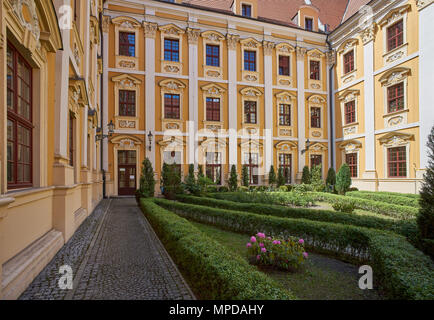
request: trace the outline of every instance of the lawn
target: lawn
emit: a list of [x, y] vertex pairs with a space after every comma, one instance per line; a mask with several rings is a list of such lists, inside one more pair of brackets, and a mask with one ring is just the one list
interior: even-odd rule
[[[291, 290], [298, 298], [306, 300], [372, 300], [383, 299], [380, 293], [374, 290], [361, 290], [358, 286], [358, 269], [356, 266], [320, 255], [310, 253], [308, 261], [303, 272], [291, 273], [267, 269], [261, 270], [275, 280], [279, 282], [285, 287]], [[249, 236], [221, 230], [215, 227], [195, 222], [190, 222], [207, 235], [220, 243], [230, 250], [235, 254], [247, 259], [245, 246], [248, 241]]]

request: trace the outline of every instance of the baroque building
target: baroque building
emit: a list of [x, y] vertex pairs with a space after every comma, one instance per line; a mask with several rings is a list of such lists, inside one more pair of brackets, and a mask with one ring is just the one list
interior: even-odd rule
[[147, 157], [152, 161], [158, 183], [164, 162], [175, 164], [184, 177], [193, 163], [197, 172], [200, 166], [217, 185], [226, 185], [231, 166], [235, 165], [240, 176], [243, 165], [247, 166], [251, 185], [265, 185], [270, 167], [283, 168], [287, 184], [300, 183], [303, 166], [322, 165], [324, 178], [330, 166], [338, 169], [344, 162], [350, 166], [354, 186], [364, 190], [393, 191], [417, 194], [428, 161], [426, 139], [434, 121], [432, 84], [434, 80], [433, 35], [427, 31], [434, 20], [434, 0], [170, 0], [3, 0], [0, 6], [0, 91], [0, 220], [0, 299], [16, 299], [71, 236], [104, 196], [132, 195], [138, 186], [142, 161]]

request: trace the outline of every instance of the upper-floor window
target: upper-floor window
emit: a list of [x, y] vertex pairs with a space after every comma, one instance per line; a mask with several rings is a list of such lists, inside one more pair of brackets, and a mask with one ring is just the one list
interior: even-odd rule
[[320, 80], [320, 62], [315, 60], [310, 60], [310, 79], [313, 80]]
[[128, 116], [135, 117], [136, 101], [136, 91], [124, 90], [120, 90], [119, 93], [119, 115], [122, 116]]
[[346, 74], [354, 70], [355, 67], [354, 62], [354, 50], [352, 50], [344, 55], [344, 73]]
[[221, 184], [222, 164], [221, 157], [221, 153], [217, 152], [206, 152], [206, 176], [210, 179], [216, 184], [219, 185]]
[[281, 153], [283, 154], [279, 154], [279, 168], [282, 168], [284, 177], [285, 179], [285, 184], [291, 184], [292, 160], [292, 155], [290, 154], [285, 154]]
[[356, 114], [355, 105], [355, 101], [351, 101], [346, 103], [345, 104], [345, 124], [350, 124], [355, 122], [356, 120]]
[[179, 62], [179, 40], [173, 39], [164, 39], [164, 60], [169, 61]]
[[313, 29], [313, 19], [311, 18], [305, 18], [305, 29], [309, 31], [312, 31]]
[[358, 174], [357, 165], [358, 167], [357, 160], [357, 153], [349, 153], [351, 154], [346, 154], [346, 163], [349, 167], [350, 170], [350, 174], [352, 178], [357, 178]]
[[403, 110], [404, 108], [404, 84], [402, 81], [401, 83], [391, 86], [387, 88], [388, 102], [388, 112], [390, 113]]
[[253, 16], [252, 15], [252, 9], [251, 5], [246, 4], [242, 4], [242, 16], [249, 17]]
[[311, 110], [311, 128], [321, 128], [321, 108], [316, 107], [312, 107]]
[[8, 43], [7, 50], [7, 176], [8, 188], [28, 187], [32, 186], [32, 151], [33, 147], [32, 138], [32, 132], [33, 128], [32, 119], [32, 70], [30, 66], [12, 45]]
[[401, 20], [393, 25], [387, 29], [387, 41], [388, 51], [390, 51], [402, 45], [403, 43], [404, 33], [403, 29], [404, 23], [403, 25], [403, 20]]
[[407, 176], [407, 169], [406, 152], [406, 148], [405, 146], [403, 147], [391, 148], [387, 149], [388, 151], [388, 169], [389, 177], [394, 178], [403, 178]]
[[220, 121], [220, 99], [218, 98], [206, 98], [206, 120], [209, 121]]
[[256, 53], [255, 51], [251, 51], [245, 50], [244, 53], [244, 70], [249, 71], [256, 71]]
[[289, 76], [290, 74], [290, 60], [289, 56], [279, 56], [279, 75], [285, 76]]
[[257, 122], [257, 106], [256, 101], [245, 101], [244, 104], [244, 109], [245, 123], [250, 124], [256, 124]]
[[291, 126], [291, 106], [286, 104], [280, 104], [279, 109], [279, 125], [284, 126]]
[[208, 66], [212, 66], [219, 67], [220, 63], [220, 46], [216, 45], [208, 45], [207, 43], [206, 48], [206, 65]]
[[254, 185], [258, 184], [258, 177], [259, 159], [259, 155], [256, 153], [245, 153], [244, 156], [244, 166], [246, 166], [248, 170], [248, 175], [250, 183]]
[[135, 33], [125, 32], [119, 32], [119, 55], [123, 56], [127, 56], [134, 57], [135, 55]]
[[176, 94], [164, 94], [164, 117], [167, 119], [180, 119], [180, 95]]

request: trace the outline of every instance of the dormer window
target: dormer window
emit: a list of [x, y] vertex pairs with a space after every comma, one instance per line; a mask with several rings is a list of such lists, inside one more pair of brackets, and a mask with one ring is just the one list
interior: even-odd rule
[[305, 18], [305, 29], [309, 31], [313, 31], [313, 19], [311, 18]]
[[247, 4], [242, 4], [242, 16], [247, 17], [251, 17], [252, 15], [252, 6]]

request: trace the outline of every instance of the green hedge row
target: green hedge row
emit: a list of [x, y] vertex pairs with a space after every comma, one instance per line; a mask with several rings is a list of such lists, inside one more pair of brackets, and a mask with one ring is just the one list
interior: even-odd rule
[[183, 195], [178, 195], [177, 199], [183, 202], [230, 210], [243, 211], [260, 214], [288, 218], [304, 219], [316, 221], [331, 222], [382, 230], [392, 231], [403, 235], [412, 239], [416, 237], [418, 230], [415, 222], [406, 220], [396, 221], [385, 218], [372, 216], [364, 216], [339, 212], [328, 210], [321, 210], [301, 208], [291, 208], [277, 205], [273, 205], [258, 203], [244, 203], [210, 198], [198, 197]]
[[411, 199], [415, 199], [419, 200], [420, 196], [421, 195], [415, 194], [409, 194], [393, 192], [388, 192], [380, 191], [376, 192], [370, 191], [359, 191], [357, 192], [368, 194], [379, 195], [377, 194], [384, 195], [395, 196], [411, 198]]
[[187, 218], [203, 223], [211, 224], [230, 231], [251, 234], [259, 232], [281, 237], [296, 236], [304, 239], [308, 247], [313, 248], [319, 251], [334, 253], [343, 257], [349, 256], [361, 261], [367, 261], [373, 267], [375, 278], [382, 286], [391, 299], [434, 299], [434, 264], [429, 257], [416, 249], [406, 241], [404, 237], [388, 232], [352, 226], [299, 219], [272, 217], [237, 211], [232, 211], [159, 199], [155, 199], [156, 203]]
[[213, 193], [211, 194], [213, 197], [231, 201], [249, 203], [262, 203], [280, 205], [290, 205], [302, 207], [307, 207], [313, 204], [314, 200], [312, 196], [310, 196], [306, 193], [296, 192], [229, 192], [227, 193]]
[[365, 199], [377, 201], [392, 204], [404, 206], [416, 207], [417, 209], [419, 206], [419, 200], [420, 199], [407, 197], [399, 196], [378, 193], [368, 193], [357, 191], [353, 191], [355, 192], [348, 192], [347, 191], [346, 196]]
[[143, 211], [174, 260], [187, 279], [194, 292], [199, 293], [201, 299], [210, 300], [261, 300], [265, 299], [278, 300], [288, 300], [295, 299], [294, 295], [281, 287], [278, 283], [248, 264], [244, 259], [231, 253], [223, 246], [200, 231], [185, 219], [156, 205], [152, 199], [141, 199], [141, 206]]
[[380, 202], [372, 200], [350, 197], [328, 193], [312, 192], [308, 194], [310, 194], [317, 201], [324, 201], [332, 203], [337, 200], [348, 201], [353, 201], [358, 209], [361, 209], [396, 218], [403, 219], [412, 219], [416, 217], [418, 213], [418, 208], [406, 206], [402, 206], [389, 203]]

